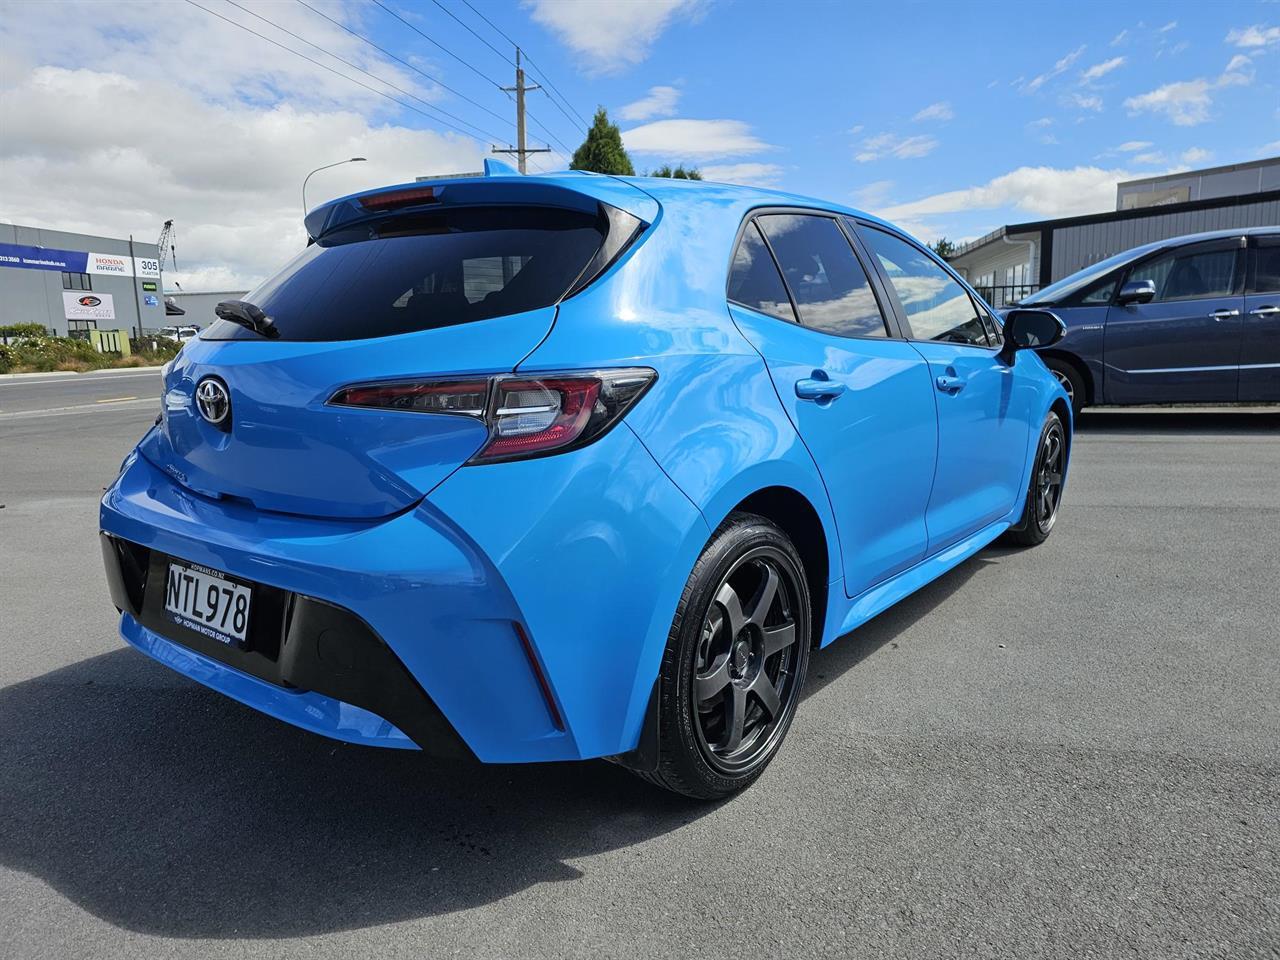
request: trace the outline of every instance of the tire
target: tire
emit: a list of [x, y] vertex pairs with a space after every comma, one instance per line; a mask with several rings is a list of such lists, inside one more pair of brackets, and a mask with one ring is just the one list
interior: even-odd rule
[[1055, 357], [1046, 357], [1042, 359], [1048, 368], [1065, 390], [1072, 409], [1073, 416], [1078, 416], [1084, 404], [1086, 397], [1086, 387], [1082, 376], [1077, 368], [1071, 362]]
[[685, 586], [672, 623], [658, 681], [658, 753], [656, 769], [639, 775], [668, 790], [697, 799], [721, 799], [746, 788], [758, 778], [782, 744], [793, 718], [806, 675], [812, 639], [811, 603], [802, 560], [788, 536], [772, 522], [754, 514], [734, 513], [717, 529], [704, 549]]
[[1050, 410], [1042, 426], [1021, 518], [1006, 535], [1006, 541], [1019, 546], [1034, 546], [1044, 542], [1052, 532], [1061, 502], [1064, 475], [1068, 460], [1068, 451], [1063, 423], [1057, 413]]

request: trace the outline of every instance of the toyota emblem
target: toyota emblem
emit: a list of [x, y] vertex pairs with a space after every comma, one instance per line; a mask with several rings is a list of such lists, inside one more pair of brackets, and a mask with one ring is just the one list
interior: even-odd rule
[[195, 393], [196, 405], [202, 417], [211, 424], [225, 430], [230, 417], [230, 399], [225, 385], [217, 379], [210, 377], [199, 382]]

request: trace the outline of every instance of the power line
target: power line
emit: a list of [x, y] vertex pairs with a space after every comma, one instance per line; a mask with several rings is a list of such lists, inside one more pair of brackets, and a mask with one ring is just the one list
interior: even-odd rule
[[431, 103], [411, 92], [366, 70], [358, 65], [295, 33], [243, 6], [236, 0], [226, 0], [226, 2], [287, 35], [325, 54], [355, 70], [423, 104], [430, 109], [473, 129], [491, 139], [497, 136], [472, 123]]
[[463, 129], [404, 102], [385, 92], [340, 72], [328, 65], [312, 58], [219, 13], [191, 0], [186, 0], [187, 3], [213, 16], [254, 35], [277, 47], [342, 78], [383, 97], [404, 108], [417, 113], [435, 122], [448, 127], [468, 137], [475, 138], [473, 134]]
[[432, 38], [380, 0], [371, 0], [406, 26], [478, 75], [487, 82], [502, 90], [502, 84], [485, 74], [469, 62], [456, 54], [451, 50]]
[[499, 120], [506, 123], [514, 122], [483, 105], [440, 80], [426, 73], [416, 66], [377, 44], [371, 40], [303, 0], [296, 1], [321, 17], [377, 50], [384, 55], [398, 62], [443, 89]]
[[508, 56], [504, 54], [485, 39], [470, 26], [464, 22], [438, 0], [433, 0], [434, 4], [463, 27], [511, 66], [516, 66], [515, 62]]
[[[525, 60], [529, 65], [534, 67], [541, 76], [543, 81], [551, 90], [555, 92], [574, 115], [585, 133], [588, 123], [564, 96], [550, 79], [548, 74], [539, 67], [528, 54], [527, 50], [522, 50]], [[487, 24], [500, 36], [514, 47], [519, 46], [514, 40], [468, 0], [461, 1], [477, 16]], [[548, 99], [572, 121], [573, 120], [553, 97], [548, 92]]]

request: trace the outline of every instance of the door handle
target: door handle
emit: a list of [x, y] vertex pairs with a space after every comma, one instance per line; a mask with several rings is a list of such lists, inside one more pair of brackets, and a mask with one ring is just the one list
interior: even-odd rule
[[795, 384], [795, 394], [799, 399], [819, 401], [836, 399], [846, 391], [846, 385], [832, 380], [821, 370], [814, 370], [815, 377], [798, 379]]
[[1249, 311], [1249, 316], [1262, 317], [1274, 316], [1280, 313], [1280, 307], [1272, 305], [1263, 305]]
[[953, 394], [960, 392], [965, 387], [966, 381], [962, 378], [957, 376], [945, 375], [939, 375], [935, 381], [937, 388], [941, 391]]
[[1240, 311], [1236, 309], [1221, 309], [1209, 313], [1208, 316], [1216, 321], [1221, 321], [1233, 318], [1240, 315]]

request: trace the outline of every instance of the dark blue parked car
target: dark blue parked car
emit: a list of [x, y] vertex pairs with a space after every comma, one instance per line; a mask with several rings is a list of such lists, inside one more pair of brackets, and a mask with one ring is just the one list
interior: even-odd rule
[[1075, 410], [1093, 404], [1280, 402], [1280, 226], [1193, 234], [1140, 246], [1083, 269], [1023, 300], [1022, 305], [1053, 309], [1068, 326], [1065, 338], [1040, 354], [1070, 396]]

